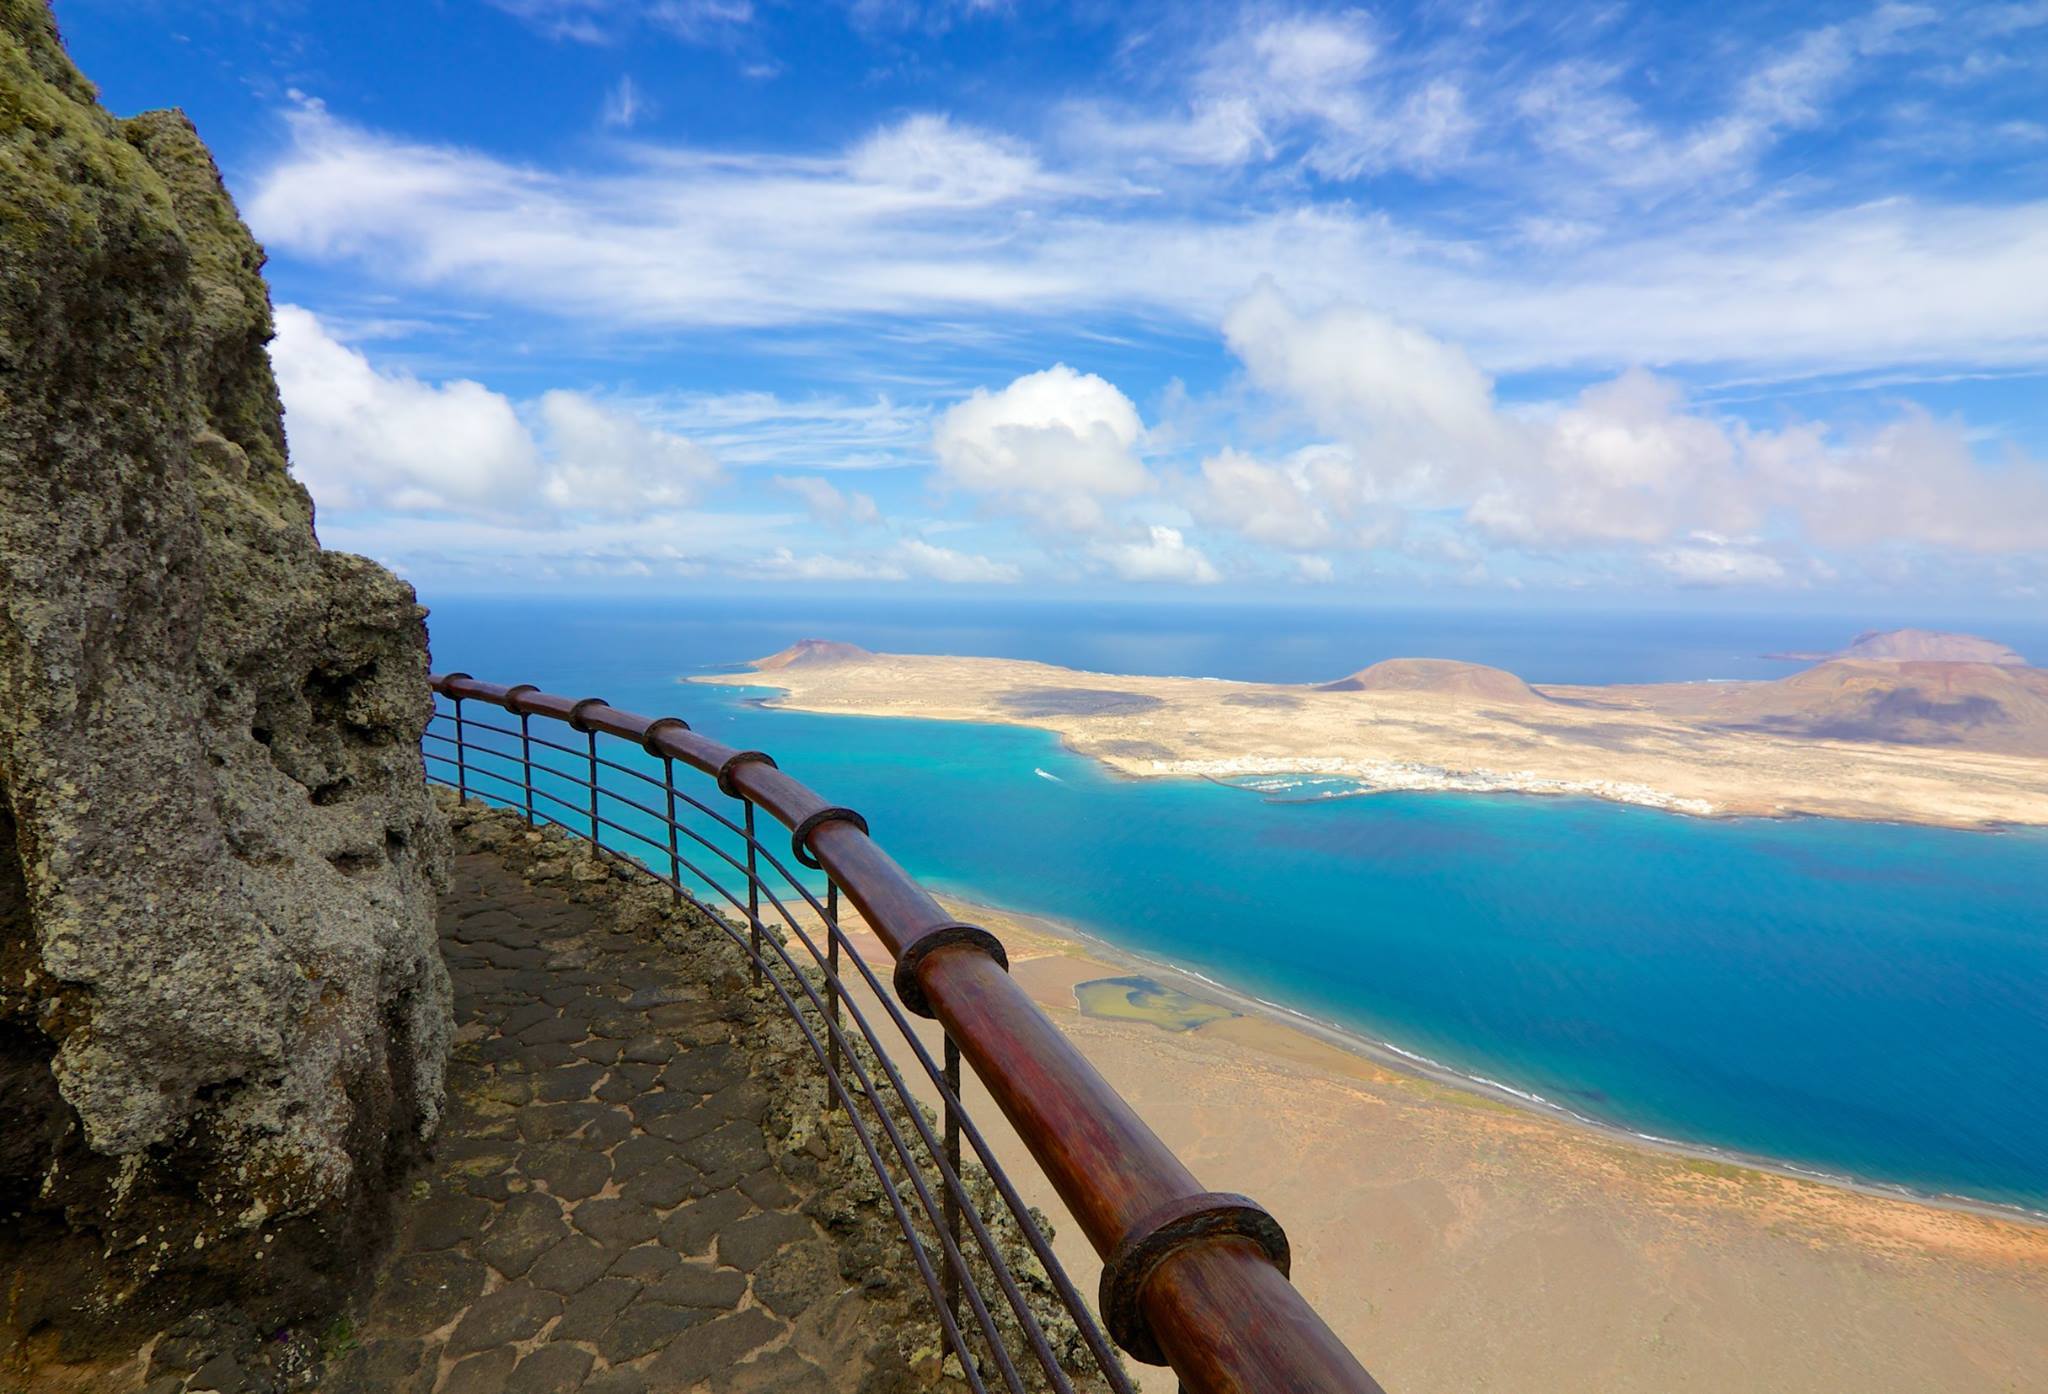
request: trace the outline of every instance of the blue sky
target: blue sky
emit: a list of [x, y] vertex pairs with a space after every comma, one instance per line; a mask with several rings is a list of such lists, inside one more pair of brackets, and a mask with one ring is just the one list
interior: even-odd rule
[[738, 584], [1464, 603], [1500, 598], [2038, 614], [2048, 579], [2048, 5], [1200, 5], [520, 0], [345, 4], [60, 0], [55, 9], [74, 56], [118, 113], [175, 104], [192, 114], [269, 254], [287, 427], [326, 541], [378, 556], [435, 593], [528, 586], [657, 592]]

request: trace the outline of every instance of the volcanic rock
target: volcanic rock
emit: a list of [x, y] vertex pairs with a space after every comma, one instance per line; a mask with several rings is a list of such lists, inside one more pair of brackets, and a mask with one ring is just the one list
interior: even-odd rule
[[756, 670], [771, 671], [799, 666], [817, 666], [862, 660], [873, 656], [868, 650], [846, 642], [817, 639], [804, 639], [774, 654], [754, 661], [752, 665]]
[[409, 587], [366, 559], [320, 549], [307, 493], [288, 473], [280, 407], [265, 348], [273, 330], [262, 262], [193, 126], [177, 111], [115, 120], [62, 51], [51, 15], [37, 0], [0, 0], [0, 1209], [1, 1345], [29, 1333], [76, 1351], [215, 1302], [239, 1305], [264, 1330], [327, 1305], [379, 1235], [386, 1191], [439, 1119], [451, 1007], [432, 916], [445, 834], [423, 785], [419, 738], [430, 709], [423, 613]]
[[1404, 658], [1381, 661], [1340, 680], [1322, 685], [1321, 691], [1422, 692], [1516, 704], [1539, 704], [1548, 701], [1519, 677], [1502, 669], [1459, 661], [1421, 658]]

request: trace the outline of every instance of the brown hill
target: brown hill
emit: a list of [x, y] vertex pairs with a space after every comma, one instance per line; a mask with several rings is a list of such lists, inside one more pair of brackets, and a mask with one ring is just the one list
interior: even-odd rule
[[1837, 659], [1774, 682], [1674, 686], [1655, 690], [1654, 706], [1722, 726], [1822, 738], [1965, 747], [2007, 753], [2048, 755], [2048, 671], [2004, 663], [1885, 661]]
[[1773, 654], [1767, 657], [1796, 661], [1825, 661], [1839, 659], [1893, 662], [1945, 662], [1989, 664], [2018, 667], [2028, 666], [2025, 658], [2007, 645], [1978, 636], [1910, 628], [1884, 631], [1870, 630], [1857, 635], [1846, 648], [1834, 653], [1795, 653]]
[[1320, 686], [1323, 691], [1425, 692], [1514, 704], [1540, 704], [1548, 701], [1519, 677], [1502, 669], [1452, 660], [1405, 658], [1381, 661], [1338, 681]]
[[862, 660], [873, 656], [869, 651], [853, 644], [819, 639], [805, 639], [777, 653], [754, 661], [752, 667], [762, 671], [771, 671], [800, 666], [817, 666]]

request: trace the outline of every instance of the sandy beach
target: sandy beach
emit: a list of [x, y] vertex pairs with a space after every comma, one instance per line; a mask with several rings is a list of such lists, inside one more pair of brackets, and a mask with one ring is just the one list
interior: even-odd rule
[[[800, 647], [750, 673], [698, 676], [690, 681], [779, 688], [770, 705], [821, 713], [898, 716], [1029, 726], [1057, 732], [1068, 747], [1130, 777], [1225, 777], [1284, 774], [1337, 776], [1372, 790], [1448, 790], [1594, 797], [1696, 816], [1825, 816], [1978, 828], [2048, 822], [2048, 720], [2036, 715], [2034, 688], [2048, 686], [2048, 674], [1971, 665], [1828, 665], [1783, 683], [1531, 688], [1509, 673], [1462, 664], [1395, 663], [1385, 685], [1369, 689], [1087, 673], [1019, 660], [868, 653], [843, 646]], [[2010, 687], [2011, 718], [1951, 732], [1920, 722], [1901, 740], [1848, 737], [1864, 729], [1842, 713], [1892, 705], [1941, 712], [1926, 693], [1974, 680]]]
[[[1391, 1391], [1661, 1391], [1682, 1389], [2000, 1391], [2048, 1388], [2048, 1225], [1962, 1203], [1936, 1204], [1739, 1165], [1554, 1116], [1410, 1069], [1392, 1067], [1291, 1022], [1032, 918], [961, 902], [951, 907], [1005, 939], [1015, 977], [1208, 1186], [1257, 1196], [1290, 1232], [1297, 1282]], [[1100, 1266], [987, 1096], [970, 1081], [968, 1104], [1029, 1200], [1056, 1219], [1058, 1252], [1084, 1291], [1092, 1291]], [[1076, 988], [1135, 976], [1187, 990], [1213, 1018], [1185, 1029], [1083, 1012]], [[1144, 1370], [1146, 1394], [1173, 1391], [1169, 1372]], [[888, 962], [881, 945], [857, 930], [854, 939], [871, 963]]]

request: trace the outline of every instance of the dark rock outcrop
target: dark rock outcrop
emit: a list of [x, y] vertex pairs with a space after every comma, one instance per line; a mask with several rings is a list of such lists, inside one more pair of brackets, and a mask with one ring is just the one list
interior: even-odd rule
[[812, 638], [800, 640], [791, 646], [772, 655], [753, 661], [752, 666], [760, 671], [771, 671], [800, 666], [823, 666], [831, 664], [858, 661], [874, 657], [869, 651], [850, 643]]
[[211, 1301], [237, 1303], [260, 1325], [320, 1309], [354, 1274], [353, 1259], [378, 1238], [387, 1189], [438, 1120], [451, 1010], [432, 919], [445, 835], [423, 786], [418, 740], [429, 711], [424, 616], [408, 587], [369, 561], [318, 547], [308, 495], [288, 474], [279, 404], [265, 349], [272, 326], [261, 261], [192, 125], [176, 111], [116, 121], [69, 62], [40, 0], [0, 0], [0, 1277], [0, 1338], [78, 1351]]

